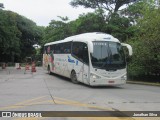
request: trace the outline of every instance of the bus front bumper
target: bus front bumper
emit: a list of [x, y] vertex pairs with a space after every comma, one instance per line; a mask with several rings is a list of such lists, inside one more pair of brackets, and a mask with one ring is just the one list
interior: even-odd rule
[[126, 80], [116, 79], [109, 79], [111, 80], [107, 79], [90, 79], [90, 85], [93, 86], [117, 86], [126, 84]]

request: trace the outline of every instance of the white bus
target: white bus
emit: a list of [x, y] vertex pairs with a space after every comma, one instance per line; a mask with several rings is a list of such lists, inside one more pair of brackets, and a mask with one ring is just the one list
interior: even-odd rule
[[54, 73], [60, 75], [70, 78], [73, 83], [77, 83], [80, 82], [88, 85], [95, 86], [112, 86], [125, 84], [126, 82], [127, 77], [126, 72], [126, 62], [124, 52], [122, 48], [122, 46], [127, 46], [130, 57], [132, 54], [132, 48], [130, 45], [122, 43], [121, 44], [119, 40], [108, 34], [96, 32], [92, 32], [94, 33], [86, 33], [69, 37], [59, 41], [53, 42], [48, 43], [44, 45], [43, 63], [43, 67], [50, 73]]

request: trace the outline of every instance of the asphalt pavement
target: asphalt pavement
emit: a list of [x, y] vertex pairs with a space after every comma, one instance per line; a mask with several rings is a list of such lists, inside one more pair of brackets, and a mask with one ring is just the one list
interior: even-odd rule
[[[41, 67], [37, 67], [37, 72], [33, 73], [29, 70], [25, 72], [24, 67], [18, 70], [13, 67], [9, 67], [4, 70], [0, 69], [0, 111], [154, 111], [160, 111], [160, 87], [158, 86], [143, 85], [135, 84], [126, 84], [122, 86], [116, 87], [92, 87], [82, 84], [73, 84], [69, 79], [55, 75], [50, 75]], [[105, 118], [100, 118], [96, 117], [92, 118], [87, 117], [86, 119], [100, 120]], [[160, 117], [150, 117], [145, 120], [153, 119], [154, 120], [158, 120]], [[144, 118], [127, 118], [130, 119], [140, 119], [144, 120]], [[110, 118], [115, 120], [120, 119], [119, 117]], [[68, 118], [71, 119], [81, 119], [79, 118]], [[40, 119], [45, 119], [43, 118], [37, 118]], [[47, 119], [52, 119], [50, 118], [44, 118]], [[104, 119], [109, 119], [108, 117]], [[57, 117], [53, 119], [58, 119]]]

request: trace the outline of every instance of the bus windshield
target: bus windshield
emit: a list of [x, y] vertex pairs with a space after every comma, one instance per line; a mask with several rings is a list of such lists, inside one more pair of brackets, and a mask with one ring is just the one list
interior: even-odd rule
[[113, 70], [122, 69], [126, 67], [125, 56], [124, 57], [124, 52], [120, 43], [107, 41], [94, 41], [93, 44], [93, 53], [91, 53], [91, 61], [94, 68], [104, 69], [108, 71], [111, 70]]

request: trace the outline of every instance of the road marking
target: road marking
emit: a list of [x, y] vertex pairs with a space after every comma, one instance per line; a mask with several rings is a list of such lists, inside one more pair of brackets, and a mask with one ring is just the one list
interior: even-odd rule
[[21, 102], [14, 104], [15, 105], [20, 105], [32, 102], [33, 101], [35, 101], [46, 97], [48, 96], [43, 96], [39, 97], [31, 99]]
[[47, 96], [42, 96], [40, 97], [35, 98], [27, 100], [26, 100], [22, 102], [17, 103], [10, 106], [2, 107], [1, 106], [0, 110], [4, 110], [18, 108], [25, 107], [25, 105], [28, 105], [26, 104], [34, 101], [39, 100], [46, 97]]
[[[4, 110], [8, 109], [19, 108], [25, 107], [33, 105], [40, 105], [46, 103], [50, 103], [57, 105], [55, 104], [60, 104], [74, 106], [85, 107], [89, 108], [96, 109], [104, 111], [104, 110], [107, 111], [116, 111], [110, 108], [108, 108], [97, 106], [92, 105], [84, 103], [83, 103], [76, 101], [66, 99], [57, 97], [54, 97], [55, 103], [52, 101], [54, 100], [46, 100], [42, 99], [48, 97], [46, 96], [42, 96], [40, 97], [39, 97], [31, 99], [21, 102], [14, 104], [10, 106], [0, 108], [0, 110]], [[86, 117], [88, 118], [84, 117], [79, 117], [77, 119], [81, 118], [79, 119], [90, 120], [108, 120], [106, 119], [111, 120], [144, 120], [143, 118], [139, 118], [125, 117]], [[17, 118], [14, 120], [35, 120], [44, 119], [46, 118]], [[68, 116], [67, 118], [69, 118]], [[75, 116], [74, 118], [76, 118]]]
[[[52, 100], [43, 100], [43, 101], [41, 100], [47, 96], [42, 96], [40, 97], [39, 97], [31, 99], [21, 102], [14, 104], [10, 106], [0, 108], [0, 110], [12, 109], [16, 108], [20, 108], [28, 106], [41, 104], [46, 103], [52, 103], [54, 104]], [[62, 104], [76, 106], [85, 107], [97, 109], [102, 110], [108, 110], [113, 111], [113, 109], [107, 108], [96, 106], [91, 105], [75, 101], [62, 98], [56, 97], [54, 97], [56, 104]]]
[[107, 110], [112, 111], [114, 110], [110, 108], [108, 108], [97, 106], [91, 105], [84, 103], [79, 102], [71, 100], [61, 98], [57, 97], [53, 97], [55, 98], [54, 101], [55, 99], [55, 103], [62, 104], [66, 104], [76, 106], [85, 107], [97, 109], [102, 110], [106, 110], [109, 111]]

